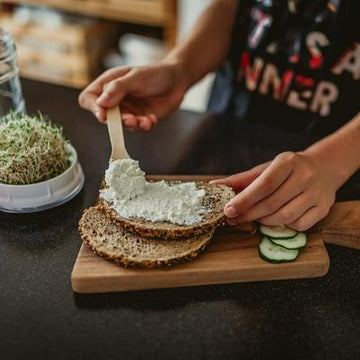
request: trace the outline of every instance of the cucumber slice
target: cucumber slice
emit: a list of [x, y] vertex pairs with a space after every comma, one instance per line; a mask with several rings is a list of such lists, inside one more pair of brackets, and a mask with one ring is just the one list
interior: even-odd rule
[[291, 262], [295, 260], [298, 256], [300, 251], [297, 249], [289, 250], [279, 245], [275, 244], [269, 239], [265, 236], [261, 241], [259, 245], [259, 251], [260, 257], [266, 261], [274, 263]]
[[281, 246], [287, 249], [300, 249], [306, 246], [307, 240], [306, 234], [302, 232], [299, 232], [296, 236], [290, 239], [280, 239], [270, 238], [270, 239], [273, 243]]
[[264, 235], [270, 238], [281, 239], [290, 239], [296, 236], [297, 232], [298, 231], [289, 228], [283, 225], [271, 226], [267, 226], [261, 225], [260, 228], [260, 232]]

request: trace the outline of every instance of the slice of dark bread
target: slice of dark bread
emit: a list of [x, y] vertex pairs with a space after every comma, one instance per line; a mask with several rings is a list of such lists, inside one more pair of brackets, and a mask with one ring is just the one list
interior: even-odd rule
[[[228, 186], [220, 184], [210, 184], [198, 181], [197, 185], [199, 189], [204, 188], [206, 193], [203, 202], [203, 206], [210, 211], [205, 214], [201, 222], [190, 225], [179, 225], [168, 222], [154, 222], [146, 220], [142, 218], [132, 218], [128, 219], [123, 217], [113, 209], [108, 202], [100, 197], [96, 207], [101, 211], [115, 224], [123, 228], [132, 233], [145, 237], [167, 239], [182, 239], [186, 237], [192, 237], [207, 233], [214, 230], [218, 226], [224, 224], [225, 219], [225, 215], [223, 210], [226, 203], [235, 195], [233, 190]], [[177, 182], [168, 182], [172, 184]]]
[[106, 215], [94, 207], [91, 207], [85, 210], [79, 222], [79, 230], [83, 240], [96, 254], [125, 267], [139, 267], [150, 268], [170, 266], [179, 263], [192, 260], [207, 246], [213, 236], [214, 230], [200, 236], [186, 238], [181, 241], [177, 240], [167, 240], [152, 238], [146, 238], [130, 233], [118, 226], [113, 224]]

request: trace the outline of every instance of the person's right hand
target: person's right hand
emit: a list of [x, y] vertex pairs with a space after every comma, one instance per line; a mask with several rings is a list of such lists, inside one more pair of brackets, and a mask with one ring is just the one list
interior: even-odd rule
[[106, 122], [106, 109], [120, 104], [124, 126], [133, 129], [139, 128], [145, 130], [149, 130], [157, 123], [158, 119], [168, 114], [179, 106], [186, 90], [182, 82], [182, 77], [178, 66], [174, 64], [160, 64], [146, 67], [118, 67], [106, 71], [86, 87], [81, 93], [79, 97], [79, 103], [81, 107], [94, 113], [94, 114], [100, 122]]

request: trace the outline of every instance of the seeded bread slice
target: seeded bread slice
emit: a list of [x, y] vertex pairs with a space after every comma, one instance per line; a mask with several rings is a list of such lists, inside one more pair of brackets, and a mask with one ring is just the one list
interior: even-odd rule
[[[105, 214], [114, 224], [119, 226], [134, 234], [145, 237], [154, 238], [169, 239], [173, 240], [196, 236], [207, 233], [214, 230], [218, 226], [224, 224], [225, 216], [223, 209], [226, 203], [235, 195], [233, 190], [228, 186], [221, 184], [210, 184], [202, 182], [197, 182], [198, 189], [202, 188], [206, 190], [206, 194], [203, 200], [203, 205], [209, 212], [203, 217], [202, 221], [191, 225], [179, 225], [168, 222], [154, 222], [146, 220], [142, 218], [132, 218], [128, 219], [123, 217], [111, 207], [110, 203], [100, 197], [96, 207]], [[178, 182], [168, 182], [173, 184]]]
[[161, 240], [153, 238], [144, 238], [133, 234], [113, 224], [106, 215], [94, 207], [91, 207], [85, 210], [79, 222], [79, 230], [83, 240], [96, 254], [125, 267], [139, 267], [150, 268], [170, 266], [179, 263], [192, 260], [202, 251], [203, 251], [210, 241], [214, 232], [213, 230], [206, 234], [196, 237], [187, 238], [181, 241], [175, 240]]

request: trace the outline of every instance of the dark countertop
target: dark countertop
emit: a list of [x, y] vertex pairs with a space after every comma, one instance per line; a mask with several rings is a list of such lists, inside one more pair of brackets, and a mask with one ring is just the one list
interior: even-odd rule
[[[29, 113], [40, 109], [56, 122], [61, 123], [78, 152], [86, 177], [85, 187], [77, 197], [65, 205], [42, 213], [21, 215], [0, 213], [0, 359], [113, 359], [118, 358], [139, 359], [143, 358], [180, 359], [360, 359], [360, 251], [327, 245], [331, 262], [330, 270], [327, 276], [318, 279], [294, 280], [159, 290], [113, 294], [82, 295], [73, 293], [70, 282], [71, 271], [80, 245], [77, 222], [83, 209], [93, 203], [109, 154], [109, 146], [106, 127], [97, 123], [90, 114], [80, 110], [76, 102], [78, 91], [31, 81], [22, 80]], [[238, 141], [232, 141], [233, 128], [230, 132], [213, 117], [204, 117], [184, 112], [178, 112], [161, 123], [152, 133], [127, 132], [126, 137], [130, 154], [140, 159], [145, 170], [152, 173], [231, 173], [250, 165], [240, 157], [236, 159]], [[272, 156], [268, 151], [260, 152], [257, 160]]]

